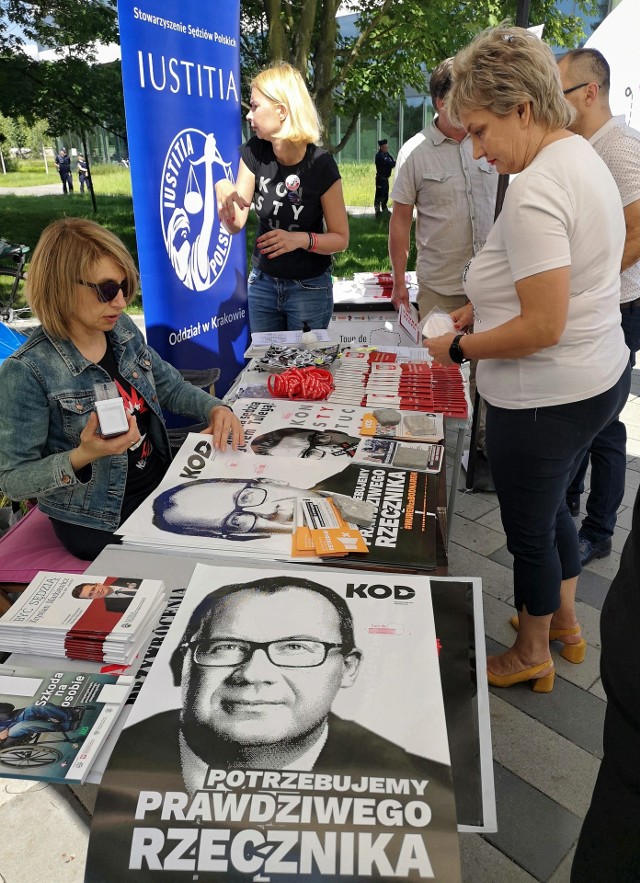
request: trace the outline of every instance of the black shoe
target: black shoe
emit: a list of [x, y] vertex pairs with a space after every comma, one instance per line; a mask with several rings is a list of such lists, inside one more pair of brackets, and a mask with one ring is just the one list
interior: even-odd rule
[[579, 532], [578, 534], [581, 563], [583, 567], [595, 559], [600, 559], [610, 555], [612, 548], [612, 543], [610, 539], [598, 541], [593, 541], [588, 538]]
[[572, 517], [578, 517], [580, 513], [580, 497], [575, 498], [567, 498], [567, 505], [570, 513]]

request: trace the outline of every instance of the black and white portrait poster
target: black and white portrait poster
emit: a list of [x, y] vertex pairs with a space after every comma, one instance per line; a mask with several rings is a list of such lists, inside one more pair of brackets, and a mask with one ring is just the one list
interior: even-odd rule
[[371, 503], [375, 514], [371, 526], [359, 528], [369, 552], [346, 556], [345, 565], [427, 570], [436, 568], [437, 502], [439, 476], [405, 469], [390, 469], [354, 463], [332, 435], [323, 449], [313, 446], [308, 434], [304, 438], [305, 450], [325, 453], [321, 458], [266, 455], [230, 450], [214, 453], [209, 435], [191, 433], [185, 440], [157, 489], [132, 514], [119, 529], [128, 545], [149, 549], [168, 548], [177, 553], [194, 550], [265, 560], [290, 560], [295, 557], [294, 536], [299, 519], [298, 506], [301, 500], [319, 501], [335, 493]]
[[102, 782], [92, 826], [85, 883], [124, 881], [292, 881], [437, 880], [453, 883], [460, 880], [456, 819], [435, 632], [428, 578], [404, 574], [348, 573], [316, 568], [250, 570], [245, 568], [198, 565], [176, 616], [121, 734]]

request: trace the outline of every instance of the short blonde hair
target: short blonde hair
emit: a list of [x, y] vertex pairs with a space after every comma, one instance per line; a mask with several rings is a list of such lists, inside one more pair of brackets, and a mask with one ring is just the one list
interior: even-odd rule
[[300, 72], [290, 64], [282, 62], [272, 65], [261, 72], [251, 81], [251, 87], [258, 89], [269, 101], [286, 107], [287, 115], [283, 123], [282, 135], [286, 140], [299, 144], [321, 144], [321, 125], [317, 111]]
[[503, 23], [497, 27], [483, 31], [465, 48], [454, 57], [452, 72], [453, 83], [445, 102], [447, 113], [455, 124], [461, 123], [461, 115], [474, 110], [485, 109], [499, 116], [506, 116], [519, 105], [530, 103], [533, 120], [552, 130], [564, 128], [572, 122], [575, 112], [563, 96], [558, 69], [551, 49], [530, 31]]
[[80, 218], [64, 218], [51, 223], [42, 233], [34, 251], [28, 270], [25, 289], [28, 302], [47, 333], [59, 339], [69, 339], [71, 319], [76, 308], [78, 280], [86, 279], [101, 258], [108, 257], [122, 267], [128, 283], [127, 304], [135, 297], [139, 283], [139, 276], [132, 258], [124, 244], [116, 235], [93, 221]]

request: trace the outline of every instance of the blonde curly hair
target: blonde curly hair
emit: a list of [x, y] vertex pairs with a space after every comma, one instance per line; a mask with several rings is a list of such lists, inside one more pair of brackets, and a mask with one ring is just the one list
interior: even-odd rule
[[506, 116], [519, 105], [530, 103], [533, 120], [551, 130], [566, 128], [572, 121], [576, 113], [563, 96], [557, 64], [550, 48], [531, 32], [502, 22], [498, 27], [486, 30], [477, 35], [472, 42], [454, 57], [452, 69], [452, 85], [445, 102], [448, 115], [455, 124], [460, 124], [462, 115], [474, 110], [485, 109], [499, 116]]

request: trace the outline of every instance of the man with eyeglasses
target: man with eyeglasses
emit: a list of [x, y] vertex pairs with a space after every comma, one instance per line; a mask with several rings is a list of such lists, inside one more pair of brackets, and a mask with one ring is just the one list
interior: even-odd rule
[[430, 777], [436, 794], [445, 766], [410, 753], [352, 721], [339, 718], [331, 710], [338, 692], [354, 686], [364, 657], [355, 645], [353, 617], [346, 602], [331, 588], [291, 574], [224, 586], [210, 594], [194, 609], [181, 640], [170, 657], [174, 682], [182, 691], [182, 708], [158, 714], [124, 731], [120, 741], [131, 763], [180, 776], [190, 793], [202, 787], [209, 769], [231, 768], [339, 772], [419, 778]]
[[286, 483], [268, 479], [245, 480], [220, 478], [192, 481], [166, 490], [158, 495], [153, 502], [153, 524], [163, 530], [176, 533], [241, 541], [257, 540], [277, 533], [292, 533], [295, 525], [296, 500], [318, 496], [314, 491], [290, 486]]
[[[559, 60], [559, 68], [564, 95], [577, 112], [571, 130], [587, 139], [608, 167], [620, 191], [626, 226], [626, 235], [621, 267], [621, 322], [626, 343], [631, 353], [631, 363], [635, 365], [635, 355], [640, 347], [640, 133], [626, 125], [624, 116], [613, 117], [609, 102], [610, 66], [598, 50], [587, 48], [570, 51]], [[617, 417], [595, 438], [567, 492], [567, 503], [573, 516], [578, 516], [580, 511], [580, 496], [584, 490], [584, 480], [588, 465], [591, 460], [591, 486], [586, 505], [586, 515], [579, 531], [581, 560], [583, 565], [610, 554], [617, 513], [624, 494], [626, 467], [626, 431], [624, 423]]]
[[344, 432], [335, 430], [323, 431], [292, 427], [283, 427], [255, 437], [251, 441], [251, 448], [255, 454], [281, 457], [296, 457], [306, 459], [322, 459], [326, 456], [332, 457], [353, 456], [360, 440], [359, 437], [353, 437]]
[[[357, 855], [372, 854], [376, 869], [409, 863], [418, 837], [435, 873], [421, 875], [449, 881], [459, 880], [454, 797], [449, 766], [424, 756], [434, 751], [425, 732], [419, 756], [332, 710], [339, 692], [347, 699], [366, 660], [356, 645], [353, 616], [343, 596], [329, 587], [291, 572], [224, 585], [204, 596], [193, 608], [170, 658], [171, 675], [181, 694], [173, 709], [154, 714], [122, 730], [100, 789], [88, 852], [88, 865], [97, 880], [160, 879], [162, 862], [167, 879], [177, 880], [176, 864], [166, 864], [170, 847], [189, 848], [189, 855], [197, 854], [196, 836], [206, 845], [207, 868], [197, 867], [204, 879], [238, 881], [265, 879], [280, 881], [300, 879], [362, 880]], [[377, 679], [371, 678], [353, 708], [378, 701], [380, 720], [387, 712]], [[402, 819], [402, 807], [425, 806], [420, 827]], [[247, 803], [253, 800], [256, 806], [277, 806], [274, 815], [256, 817]], [[306, 842], [319, 842], [305, 872], [301, 866]], [[373, 807], [395, 808], [393, 821], [379, 822]], [[144, 812], [156, 800], [177, 810]], [[305, 819], [302, 800], [314, 811]], [[429, 702], [428, 697], [414, 695], [415, 703]], [[407, 723], [407, 739], [416, 738], [411, 726]], [[161, 708], [168, 708], [163, 696], [156, 697]], [[325, 869], [334, 861], [335, 874]], [[402, 843], [404, 862], [398, 857]]]

